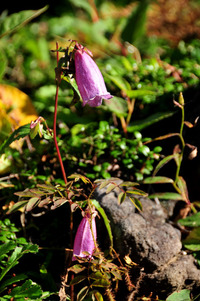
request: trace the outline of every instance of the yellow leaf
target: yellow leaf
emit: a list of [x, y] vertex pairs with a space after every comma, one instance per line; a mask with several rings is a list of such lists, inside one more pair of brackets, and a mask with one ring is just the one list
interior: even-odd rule
[[[29, 123], [37, 119], [38, 115], [28, 95], [21, 91], [17, 88], [9, 85], [4, 84], [0, 84], [0, 144], [16, 129], [21, 126]], [[9, 147], [15, 148], [19, 150], [23, 144], [23, 139], [13, 142]]]
[[11, 126], [15, 129], [25, 124], [30, 123], [33, 119], [33, 121], [38, 118], [38, 115], [28, 95], [18, 89], [18, 88], [3, 84], [1, 84], [0, 87], [0, 108], [2, 109], [2, 113], [4, 116], [6, 112], [6, 119], [10, 122]]

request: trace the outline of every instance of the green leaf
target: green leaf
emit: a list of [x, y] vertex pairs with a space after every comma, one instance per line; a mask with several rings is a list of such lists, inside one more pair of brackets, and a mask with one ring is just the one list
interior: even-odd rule
[[152, 176], [154, 177], [149, 177], [144, 180], [143, 183], [146, 184], [153, 184], [168, 183], [172, 183], [174, 182], [173, 179], [167, 177], [159, 176]]
[[104, 301], [103, 297], [100, 293], [99, 291], [95, 290], [91, 291], [90, 293], [93, 299], [93, 296], [96, 298], [91, 300], [99, 301]]
[[9, 214], [13, 213], [17, 211], [21, 208], [25, 206], [28, 202], [28, 200], [22, 200], [24, 201], [19, 201], [12, 206], [8, 211], [7, 214]]
[[67, 270], [70, 271], [71, 271], [77, 274], [81, 272], [87, 268], [80, 264], [76, 264], [74, 265]]
[[113, 247], [113, 238], [112, 231], [110, 226], [110, 222], [104, 210], [97, 201], [93, 199], [94, 200], [91, 200], [92, 203], [99, 212], [101, 215], [104, 221], [104, 223], [106, 227], [109, 237], [111, 243], [111, 247]]
[[191, 227], [200, 227], [200, 212], [199, 212], [195, 214], [194, 214], [191, 216], [186, 217], [186, 218], [178, 220], [179, 223], [184, 226]]
[[184, 200], [182, 195], [181, 195], [177, 193], [165, 192], [161, 193], [157, 193], [150, 195], [149, 196], [150, 199], [156, 198], [168, 200], [173, 200], [177, 201], [180, 200]]
[[199, 227], [192, 229], [192, 230], [189, 234], [185, 240], [183, 240], [183, 243], [185, 247], [191, 250], [195, 251], [199, 251], [200, 249], [200, 227]]
[[121, 98], [115, 96], [112, 100], [104, 100], [105, 108], [106, 108], [110, 111], [116, 114], [117, 117], [127, 116], [128, 107], [127, 102], [125, 99]]
[[99, 287], [109, 287], [110, 285], [110, 281], [108, 279], [102, 278], [100, 279], [95, 280], [92, 284], [92, 286]]
[[141, 203], [138, 199], [130, 197], [129, 198], [136, 208], [140, 211], [142, 211], [142, 204]]
[[110, 183], [108, 187], [107, 188], [106, 193], [108, 194], [109, 193], [117, 187], [117, 185], [115, 184]]
[[133, 195], [147, 196], [148, 194], [145, 192], [141, 190], [135, 188], [132, 190], [127, 190], [126, 193]]
[[166, 300], [167, 301], [191, 301], [190, 294], [190, 290], [186, 289], [185, 289], [181, 290], [182, 291], [172, 293]]
[[25, 254], [31, 252], [31, 253], [35, 253], [38, 252], [38, 246], [36, 245], [31, 244], [27, 244], [22, 247], [16, 247], [12, 254], [11, 255], [8, 261], [6, 266], [2, 271], [0, 275], [0, 281], [2, 280], [4, 276], [8, 273], [8, 271], [12, 268], [17, 264], [19, 259]]
[[3, 255], [7, 254], [8, 252], [14, 249], [15, 249], [16, 245], [16, 243], [11, 241], [8, 242], [1, 245], [0, 246], [0, 257]]
[[27, 280], [22, 286], [18, 286], [13, 289], [10, 294], [10, 296], [14, 297], [15, 301], [16, 300], [19, 298], [24, 298], [24, 300], [27, 298], [31, 298], [31, 300], [33, 300], [42, 296], [42, 291], [40, 286], [34, 283], [30, 280]]
[[92, 273], [89, 275], [90, 278], [94, 280], [99, 279], [103, 279], [101, 278], [106, 277], [99, 271]]
[[187, 186], [185, 180], [181, 177], [180, 176], [178, 177], [177, 186], [178, 186], [180, 190], [184, 200], [186, 203], [190, 203], [190, 200], [189, 199]]
[[156, 93], [155, 91], [149, 90], [127, 90], [125, 91], [128, 97], [133, 98], [141, 98], [146, 95], [155, 95]]
[[5, 55], [2, 50], [1, 48], [0, 57], [0, 79], [2, 78], [5, 72], [7, 64], [7, 59]]
[[126, 198], [126, 193], [125, 192], [121, 192], [118, 196], [118, 200], [119, 204], [122, 204]]
[[161, 168], [165, 166], [167, 163], [173, 159], [175, 159], [175, 155], [173, 154], [174, 155], [170, 155], [161, 160], [156, 167], [153, 173], [153, 176], [155, 176]]
[[106, 74], [106, 78], [107, 76], [117, 87], [123, 91], [127, 91], [127, 90], [131, 89], [131, 87], [129, 83], [124, 78], [117, 76], [111, 76], [113, 75]]
[[28, 202], [26, 206], [26, 211], [31, 211], [38, 203], [40, 199], [39, 197], [32, 197]]
[[170, 117], [175, 113], [171, 112], [163, 113], [164, 112], [159, 112], [154, 114], [142, 120], [134, 122], [127, 128], [127, 131], [130, 132], [140, 131], [145, 128], [166, 118]]
[[85, 300], [86, 295], [87, 296], [89, 289], [86, 285], [85, 287], [84, 287], [78, 292], [77, 297], [77, 301], [81, 301]]
[[6, 35], [8, 35], [18, 30], [32, 20], [37, 17], [48, 9], [48, 6], [46, 6], [38, 10], [26, 10], [15, 13], [10, 15], [6, 17], [4, 21], [0, 23], [0, 38], [1, 38]]
[[7, 287], [15, 283], [26, 279], [27, 277], [28, 276], [24, 274], [20, 274], [18, 275], [11, 277], [13, 278], [8, 279], [1, 284], [0, 289], [0, 293], [6, 289], [7, 289]]
[[144, 1], [139, 1], [137, 6], [136, 9], [134, 5], [133, 10], [129, 17], [130, 18], [126, 18], [127, 20], [124, 28], [122, 32], [122, 36], [121, 36], [124, 41], [127, 41], [131, 43], [134, 43], [135, 41], [143, 36], [145, 32], [146, 17], [147, 11], [150, 1], [148, 0], [142, 0]]
[[29, 135], [30, 131], [30, 124], [25, 124], [27, 125], [24, 125], [15, 130], [1, 145], [0, 148], [0, 153], [1, 155], [4, 151], [6, 147], [7, 148], [13, 141], [18, 140], [21, 138], [23, 138], [28, 135]]
[[118, 186], [123, 187], [125, 186], [126, 187], [131, 187], [139, 185], [140, 184], [136, 182], [124, 181], [126, 182], [123, 182]]
[[81, 275], [79, 275], [75, 277], [74, 278], [70, 283], [70, 285], [74, 285], [79, 283], [85, 280], [86, 278], [87, 280], [87, 276]]

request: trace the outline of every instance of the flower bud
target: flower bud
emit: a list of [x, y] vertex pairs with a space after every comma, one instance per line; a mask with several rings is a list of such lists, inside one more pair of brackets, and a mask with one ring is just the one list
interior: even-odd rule
[[80, 93], [83, 100], [83, 107], [87, 104], [92, 107], [100, 106], [102, 103], [102, 99], [109, 99], [113, 97], [107, 90], [105, 84], [103, 77], [98, 67], [91, 57], [88, 55], [82, 46], [78, 44], [78, 49], [75, 50], [75, 77], [78, 87]]

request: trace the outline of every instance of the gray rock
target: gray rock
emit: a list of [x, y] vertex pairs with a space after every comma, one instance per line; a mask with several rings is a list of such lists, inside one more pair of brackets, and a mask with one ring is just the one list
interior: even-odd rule
[[[195, 265], [193, 256], [187, 255], [182, 255], [181, 251], [182, 247], [180, 231], [167, 222], [168, 215], [166, 211], [161, 205], [147, 198], [140, 198], [143, 208], [142, 212], [137, 211], [133, 203], [128, 198], [119, 206], [117, 198], [119, 192], [118, 188], [107, 194], [106, 193], [106, 188], [100, 189], [97, 188], [95, 194], [96, 198], [104, 209], [110, 221], [113, 234], [115, 250], [122, 256], [129, 255], [131, 259], [139, 265], [143, 274], [142, 280], [139, 286], [141, 289], [137, 290], [142, 293], [158, 292], [159, 297], [165, 295], [169, 294], [174, 291], [184, 288], [191, 288], [200, 285], [199, 281], [200, 277], [200, 272]], [[102, 240], [105, 242], [105, 235]]]

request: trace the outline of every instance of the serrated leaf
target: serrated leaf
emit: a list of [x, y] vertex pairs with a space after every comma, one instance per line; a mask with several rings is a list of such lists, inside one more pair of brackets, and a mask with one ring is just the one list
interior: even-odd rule
[[177, 193], [167, 192], [163, 192], [161, 193], [157, 193], [150, 195], [149, 196], [150, 199], [156, 198], [160, 199], [173, 200], [177, 201], [182, 200], [184, 200], [182, 195], [181, 195]]
[[172, 183], [174, 182], [173, 179], [167, 177], [161, 176], [152, 176], [154, 177], [149, 177], [144, 180], [143, 183], [146, 184], [155, 184], [168, 183]]
[[199, 212], [195, 214], [194, 214], [191, 216], [187, 216], [186, 218], [178, 220], [178, 224], [179, 223], [184, 226], [191, 227], [200, 227], [200, 212]]
[[118, 196], [118, 200], [119, 204], [122, 204], [126, 198], [126, 192], [121, 192]]
[[92, 203], [101, 215], [104, 221], [104, 223], [106, 227], [109, 237], [111, 245], [112, 248], [113, 246], [113, 238], [112, 231], [110, 226], [110, 222], [104, 210], [97, 201], [93, 199], [94, 200], [91, 200]]

